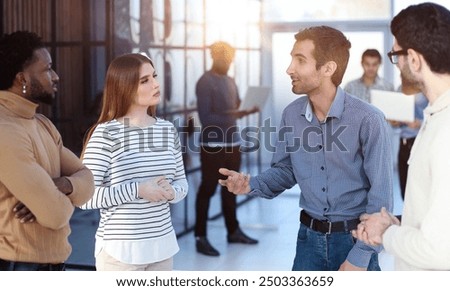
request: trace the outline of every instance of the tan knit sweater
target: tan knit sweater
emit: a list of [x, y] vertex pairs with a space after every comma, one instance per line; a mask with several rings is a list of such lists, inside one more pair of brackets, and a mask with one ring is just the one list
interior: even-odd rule
[[[26, 262], [47, 263], [60, 263], [65, 261], [71, 253], [71, 247], [67, 239], [70, 232], [69, 220], [74, 210], [74, 206], [82, 205], [92, 197], [94, 189], [93, 177], [90, 171], [84, 167], [78, 157], [63, 146], [60, 135], [49, 119], [40, 114], [36, 114], [37, 105], [20, 96], [7, 91], [0, 91], [0, 258], [5, 260]], [[14, 217], [13, 208], [20, 200], [37, 217], [35, 222], [24, 224]], [[73, 192], [67, 196], [58, 190], [51, 179], [66, 176], [72, 184]]]

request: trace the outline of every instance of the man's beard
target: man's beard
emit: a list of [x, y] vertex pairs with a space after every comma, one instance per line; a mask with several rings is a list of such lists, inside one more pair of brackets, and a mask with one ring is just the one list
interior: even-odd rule
[[52, 105], [54, 98], [54, 92], [47, 92], [43, 87], [40, 82], [33, 78], [31, 78], [30, 83], [30, 98], [34, 101], [39, 103], [43, 103], [48, 105]]
[[400, 75], [401, 77], [402, 87], [402, 91], [404, 94], [411, 95], [418, 93], [421, 91], [421, 87], [420, 83], [416, 80], [414, 78], [409, 66], [405, 65], [403, 70]]

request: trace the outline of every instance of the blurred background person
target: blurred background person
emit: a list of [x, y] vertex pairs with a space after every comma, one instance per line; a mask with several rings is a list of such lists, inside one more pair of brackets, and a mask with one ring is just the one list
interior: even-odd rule
[[363, 75], [359, 78], [348, 82], [344, 88], [344, 90], [358, 98], [365, 101], [369, 103], [371, 102], [370, 90], [374, 89], [381, 90], [390, 91], [394, 91], [394, 87], [393, 84], [378, 76], [378, 71], [382, 62], [382, 58], [378, 50], [374, 49], [366, 49], [362, 55], [361, 60], [361, 65], [363, 69]]
[[[378, 76], [378, 71], [382, 62], [382, 57], [378, 50], [374, 49], [366, 49], [361, 56], [361, 65], [363, 69], [363, 75], [359, 78], [348, 82], [344, 88], [345, 91], [371, 104], [371, 90], [375, 90], [394, 91], [394, 85], [390, 82]], [[392, 142], [391, 148], [393, 157], [397, 156], [399, 146], [398, 139], [399, 131], [391, 121], [389, 121], [390, 127], [390, 134]], [[393, 159], [393, 167], [395, 168], [397, 163], [397, 159]]]
[[[204, 73], [198, 81], [196, 85], [197, 105], [199, 117], [202, 127], [200, 138], [201, 180], [196, 199], [196, 218], [194, 235], [195, 235], [197, 252], [210, 256], [219, 256], [220, 254], [209, 242], [207, 238], [207, 223], [210, 200], [216, 191], [218, 181], [222, 176], [218, 173], [218, 169], [223, 167], [239, 171], [241, 162], [240, 141], [236, 120], [258, 110], [242, 111], [238, 110], [241, 101], [239, 97], [238, 89], [234, 79], [227, 75], [235, 55], [235, 49], [225, 41], [214, 42], [210, 47], [211, 57], [213, 61], [211, 69]], [[259, 241], [248, 236], [240, 229], [236, 213], [236, 196], [229, 192], [225, 187], [221, 187], [221, 205], [227, 231], [227, 242], [232, 243], [255, 244]]]

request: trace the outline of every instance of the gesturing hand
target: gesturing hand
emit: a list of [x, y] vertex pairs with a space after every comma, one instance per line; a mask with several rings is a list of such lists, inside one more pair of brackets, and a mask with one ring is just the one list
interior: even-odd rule
[[239, 173], [225, 168], [220, 168], [219, 173], [227, 177], [227, 179], [226, 180], [220, 179], [218, 181], [220, 185], [227, 187], [228, 191], [238, 195], [243, 194], [249, 193], [251, 190], [249, 182], [250, 178], [250, 175], [248, 174]]

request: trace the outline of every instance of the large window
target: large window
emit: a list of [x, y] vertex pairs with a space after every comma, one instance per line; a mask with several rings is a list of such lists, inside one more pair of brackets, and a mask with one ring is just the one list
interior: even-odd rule
[[265, 6], [264, 20], [270, 22], [287, 22], [310, 21], [336, 21], [373, 20], [388, 19], [391, 14], [391, 0], [330, 0], [310, 1], [276, 0], [264, 0]]

